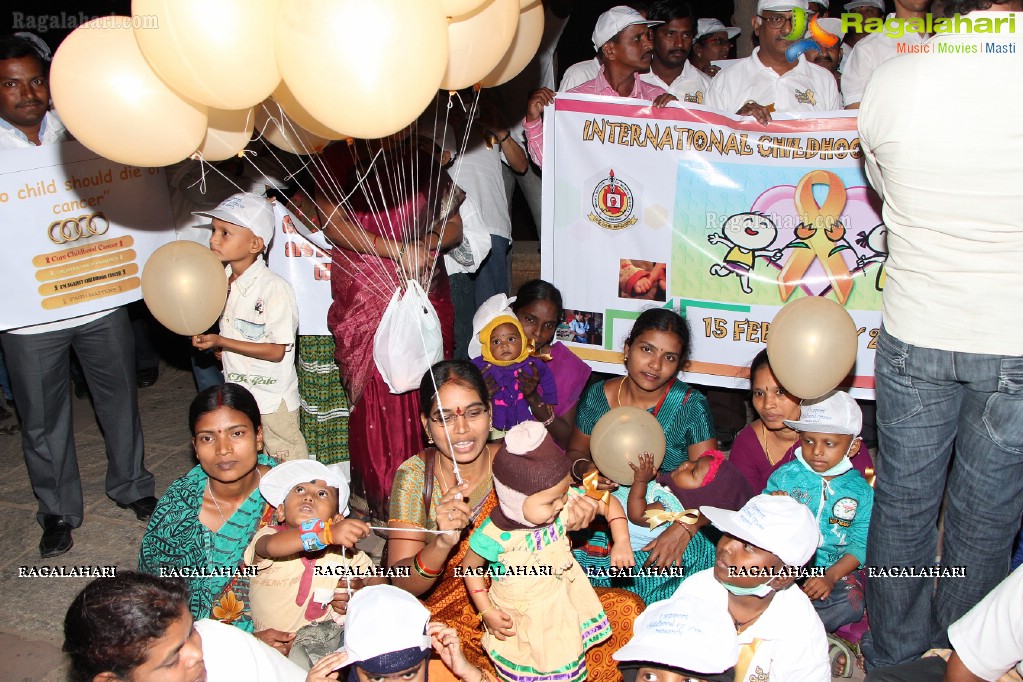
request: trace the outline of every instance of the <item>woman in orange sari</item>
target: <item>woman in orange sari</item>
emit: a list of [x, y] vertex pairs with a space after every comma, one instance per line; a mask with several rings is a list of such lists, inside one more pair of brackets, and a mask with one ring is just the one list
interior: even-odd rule
[[[488, 671], [494, 670], [480, 644], [482, 628], [461, 576], [455, 574], [468, 548], [471, 532], [484, 522], [496, 504], [491, 465], [498, 446], [487, 442], [490, 431], [490, 395], [478, 368], [465, 361], [446, 361], [434, 365], [424, 378], [420, 389], [421, 419], [430, 445], [427, 450], [405, 461], [398, 469], [390, 497], [390, 532], [385, 554], [387, 566], [408, 568], [409, 577], [393, 578], [392, 583], [421, 598], [435, 619], [457, 628], [467, 661]], [[605, 681], [621, 680], [611, 654], [626, 643], [632, 634], [632, 623], [643, 608], [642, 600], [623, 590], [597, 590], [612, 627], [612, 637], [586, 652], [591, 679]], [[579, 497], [570, 514], [569, 529], [587, 527], [597, 511], [593, 500]], [[457, 462], [461, 485], [457, 484], [453, 462]], [[449, 532], [424, 534], [423, 530]]]

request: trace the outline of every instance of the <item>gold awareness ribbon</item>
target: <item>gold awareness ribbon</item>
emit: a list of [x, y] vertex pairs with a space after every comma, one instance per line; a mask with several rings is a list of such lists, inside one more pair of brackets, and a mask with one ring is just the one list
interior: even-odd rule
[[[778, 278], [781, 300], [787, 301], [814, 261], [819, 259], [836, 295], [838, 302], [844, 305], [848, 299], [853, 287], [852, 277], [841, 254], [842, 246], [837, 246], [845, 237], [845, 227], [838, 221], [847, 199], [847, 194], [842, 180], [830, 171], [816, 170], [808, 173], [799, 181], [795, 189], [794, 203], [802, 222], [796, 229], [796, 236], [801, 242], [794, 243], [795, 247]], [[812, 191], [815, 184], [827, 185], [828, 193], [824, 203], [818, 206]]]
[[599, 471], [595, 470], [585, 476], [582, 481], [582, 485], [585, 491], [585, 496], [604, 502], [606, 505], [609, 501], [610, 495], [610, 491], [598, 489], [599, 477]]

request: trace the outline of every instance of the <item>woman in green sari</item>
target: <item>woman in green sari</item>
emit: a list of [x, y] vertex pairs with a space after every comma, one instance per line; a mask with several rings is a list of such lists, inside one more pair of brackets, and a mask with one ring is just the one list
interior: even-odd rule
[[[625, 375], [591, 385], [580, 400], [575, 425], [567, 453], [572, 463], [572, 473], [580, 480], [595, 467], [590, 452], [590, 435], [599, 418], [618, 406], [634, 406], [652, 412], [665, 432], [667, 448], [659, 473], [670, 473], [682, 463], [717, 447], [712, 417], [705, 397], [676, 376], [685, 366], [690, 349], [690, 333], [685, 320], [671, 310], [660, 308], [643, 311], [637, 319], [624, 345]], [[635, 551], [637, 566], [679, 567], [684, 576], [611, 578], [593, 576], [593, 569], [608, 569], [607, 534], [597, 530], [586, 537], [584, 545], [575, 550], [576, 557], [583, 567], [591, 570], [591, 582], [597, 587], [621, 587], [634, 592], [648, 602], [669, 597], [684, 577], [714, 565], [714, 546], [699, 529], [707, 523], [702, 519], [694, 526], [675, 522], [641, 551]], [[601, 476], [601, 488], [610, 489], [626, 505], [628, 490]]]
[[[260, 494], [258, 487], [262, 476], [274, 465], [274, 461], [262, 453], [262, 429], [258, 405], [246, 389], [236, 384], [224, 384], [209, 388], [196, 396], [189, 409], [189, 421], [198, 465], [171, 484], [157, 506], [142, 541], [139, 556], [139, 570], [153, 575], [185, 578], [190, 588], [189, 609], [195, 619], [209, 618], [232, 624], [249, 632], [253, 630], [248, 605], [248, 580], [242, 556], [255, 532], [270, 521], [272, 510]], [[272, 630], [253, 633], [263, 641], [286, 654], [295, 635]]]

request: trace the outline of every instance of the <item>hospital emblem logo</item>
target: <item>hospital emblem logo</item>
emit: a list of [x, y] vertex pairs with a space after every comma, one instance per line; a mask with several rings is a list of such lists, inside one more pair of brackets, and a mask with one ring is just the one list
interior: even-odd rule
[[588, 215], [588, 219], [606, 230], [619, 230], [627, 228], [638, 222], [638, 218], [634, 215], [635, 201], [632, 190], [620, 179], [616, 177], [612, 168], [607, 178], [602, 179], [596, 186], [592, 194], [591, 203], [593, 211]]

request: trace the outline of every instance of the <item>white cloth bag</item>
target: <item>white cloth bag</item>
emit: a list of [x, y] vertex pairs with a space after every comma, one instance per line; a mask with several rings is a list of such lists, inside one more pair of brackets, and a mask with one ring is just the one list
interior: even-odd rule
[[403, 296], [401, 288], [396, 289], [385, 311], [374, 337], [373, 358], [379, 371], [392, 393], [398, 394], [419, 388], [422, 378], [432, 365], [443, 359], [443, 345], [439, 318], [430, 300], [418, 281], [408, 280]]

